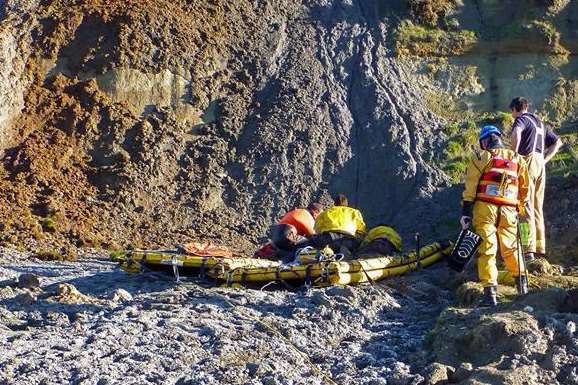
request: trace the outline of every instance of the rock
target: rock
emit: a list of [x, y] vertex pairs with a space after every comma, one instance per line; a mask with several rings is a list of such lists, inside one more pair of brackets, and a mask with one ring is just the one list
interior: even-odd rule
[[448, 20], [447, 24], [448, 28], [452, 29], [453, 30], [459, 30], [460, 26], [459, 20], [455, 18], [452, 18]]
[[39, 311], [33, 311], [27, 315], [27, 322], [28, 326], [35, 327], [40, 327], [44, 325], [44, 319], [42, 315]]
[[50, 298], [51, 301], [55, 301], [59, 302], [77, 304], [86, 303], [90, 303], [94, 304], [102, 302], [95, 298], [81, 293], [74, 285], [67, 283], [60, 283], [57, 288], [57, 295]]
[[[556, 380], [556, 373], [545, 371], [535, 364], [531, 363], [512, 368], [507, 370], [501, 370], [490, 365], [475, 369], [467, 380], [459, 383], [461, 385], [491, 385], [500, 385], [504, 384], [515, 385], [537, 385], [554, 384], [561, 383]], [[564, 385], [569, 383], [563, 382]]]
[[335, 286], [330, 288], [325, 291], [325, 294], [329, 296], [338, 296], [348, 298], [355, 298], [356, 294], [353, 288], [348, 286], [343, 287], [339, 286]]
[[265, 385], [278, 385], [280, 384], [278, 380], [273, 376], [267, 376], [262, 379], [262, 384]]
[[257, 363], [250, 362], [246, 364], [246, 368], [250, 377], [255, 377], [260, 367], [261, 366]]
[[543, 275], [552, 275], [558, 271], [558, 270], [553, 267], [545, 258], [538, 258], [533, 261], [528, 263], [528, 271], [532, 274], [540, 276]]
[[329, 306], [333, 305], [329, 297], [322, 292], [320, 291], [319, 291], [312, 295], [311, 300], [314, 303], [319, 306]]
[[30, 305], [36, 302], [37, 301], [37, 297], [33, 294], [29, 292], [25, 292], [15, 297], [15, 301], [20, 304], [23, 305]]
[[426, 384], [431, 385], [435, 385], [443, 381], [447, 381], [450, 375], [454, 373], [455, 369], [453, 367], [439, 363], [435, 362], [425, 368], [422, 374], [424, 378]]
[[14, 294], [15, 290], [10, 286], [8, 286], [0, 288], [0, 299], [11, 298], [15, 295]]
[[31, 289], [40, 287], [40, 279], [37, 275], [25, 273], [26, 274], [21, 274], [18, 278], [18, 287], [23, 288]]
[[124, 289], [120, 288], [116, 290], [110, 295], [110, 299], [114, 302], [128, 302], [133, 300], [133, 296], [127, 291]]
[[561, 310], [565, 312], [578, 313], [578, 288], [573, 289], [567, 290], [563, 305]]
[[474, 282], [466, 282], [456, 289], [456, 300], [459, 305], [466, 306], [470, 306], [477, 302], [482, 297], [483, 293], [483, 287], [481, 284]]
[[70, 325], [70, 320], [69, 316], [63, 313], [57, 312], [49, 312], [46, 316], [47, 321], [52, 325], [56, 326], [63, 327]]
[[517, 302], [526, 307], [532, 308], [530, 312], [539, 311], [558, 312], [563, 306], [566, 296], [566, 291], [558, 288], [548, 288], [536, 291], [532, 291], [525, 296], [516, 298], [516, 302]]
[[235, 305], [239, 306], [243, 306], [247, 304], [248, 302], [246, 298], [244, 297], [240, 297], [236, 298], [230, 298], [229, 301]]
[[470, 362], [477, 366], [482, 366], [499, 360], [502, 355], [520, 354], [525, 355], [537, 353], [542, 355], [548, 348], [548, 339], [545, 333], [539, 326], [538, 322], [534, 316], [525, 312], [515, 310], [507, 312], [494, 313], [475, 309], [454, 309], [450, 308], [441, 314], [436, 327], [432, 333], [434, 337], [432, 345], [437, 361], [457, 366], [463, 362]]
[[562, 365], [567, 359], [567, 353], [565, 347], [561, 346], [553, 346], [547, 353], [544, 358], [543, 362], [540, 364], [543, 368], [557, 372], [559, 372]]
[[567, 325], [566, 326], [566, 331], [569, 336], [572, 337], [575, 333], [577, 329], [576, 324], [574, 321], [568, 321]]
[[468, 378], [472, 374], [473, 370], [473, 366], [471, 363], [465, 362], [463, 363], [462, 363], [456, 368], [455, 372], [451, 373], [448, 377], [451, 382], [457, 383], [463, 381]]

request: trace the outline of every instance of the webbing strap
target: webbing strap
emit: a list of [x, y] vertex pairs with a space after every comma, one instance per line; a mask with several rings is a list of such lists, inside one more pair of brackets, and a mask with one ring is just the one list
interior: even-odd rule
[[202, 262], [200, 267], [199, 276], [202, 280], [203, 279], [206, 277], [206, 272], [207, 262], [208, 262], [206, 257], [203, 257]]
[[172, 257], [171, 261], [173, 268], [173, 272], [177, 283], [180, 282], [180, 276], [178, 268], [178, 261], [175, 254], [175, 256]]
[[533, 144], [532, 153], [536, 152], [536, 149], [538, 141], [538, 135], [540, 135], [541, 142], [542, 146], [542, 152], [540, 153], [544, 154], [545, 148], [545, 133], [544, 126], [543, 122], [540, 122], [540, 126], [537, 125], [537, 121], [534, 116], [530, 115], [528, 115], [529, 119], [534, 127], [535, 129], [535, 135], [533, 139]]
[[311, 287], [312, 283], [311, 276], [312, 265], [308, 265], [306, 268], [305, 273], [305, 283], [304, 283], [306, 287]]
[[280, 268], [277, 268], [275, 272], [275, 277], [276, 281], [281, 283], [285, 288], [292, 291], [296, 289], [296, 288], [291, 285], [281, 278], [280, 273]]

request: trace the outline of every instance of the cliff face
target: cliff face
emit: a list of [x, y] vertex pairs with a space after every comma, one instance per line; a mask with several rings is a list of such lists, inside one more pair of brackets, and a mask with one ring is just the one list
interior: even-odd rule
[[[330, 194], [344, 191], [363, 212], [369, 224], [392, 223], [406, 236], [417, 230], [432, 237], [448, 234], [458, 216], [459, 190], [451, 168], [459, 162], [445, 154], [457, 126], [459, 135], [468, 131], [461, 114], [476, 120], [482, 112], [498, 109], [512, 95], [536, 88], [532, 83], [495, 91], [493, 84], [502, 84], [496, 62], [516, 50], [505, 43], [500, 55], [488, 52], [492, 39], [490, 21], [503, 22], [496, 2], [482, 1], [453, 5], [432, 26], [422, 27], [420, 8], [403, 1], [276, 1], [272, 2], [226, 1], [196, 2], [152, 0], [107, 2], [54, 0], [42, 2], [6, 2], [0, 28], [0, 147], [2, 154], [0, 216], [4, 241], [106, 246], [167, 244], [193, 237], [216, 239], [246, 250], [265, 235], [270, 224], [284, 211], [317, 198], [327, 202]], [[563, 112], [557, 115], [568, 127], [577, 105], [571, 97], [575, 76], [571, 71], [576, 45], [562, 44], [577, 41], [570, 26], [553, 41], [554, 49], [534, 53], [535, 63], [564, 56], [569, 61], [558, 68], [564, 76]], [[575, 6], [570, 4], [551, 16], [553, 25], [576, 20]], [[536, 64], [535, 82], [543, 82], [541, 68]], [[545, 9], [551, 5], [535, 4], [532, 9]], [[537, 101], [549, 108], [547, 98]]]

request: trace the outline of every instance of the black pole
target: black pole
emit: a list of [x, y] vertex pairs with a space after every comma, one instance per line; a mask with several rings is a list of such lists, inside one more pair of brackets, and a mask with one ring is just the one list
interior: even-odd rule
[[517, 250], [518, 275], [518, 282], [521, 289], [522, 285], [521, 266], [523, 263], [524, 267], [525, 275], [527, 284], [529, 285], [527, 268], [524, 254], [522, 249], [521, 234], [520, 218], [518, 214], [517, 219], [517, 232], [516, 236]]
[[416, 267], [418, 270], [421, 269], [421, 257], [420, 253], [421, 247], [420, 243], [421, 239], [420, 233], [419, 232], [415, 234], [416, 248]]

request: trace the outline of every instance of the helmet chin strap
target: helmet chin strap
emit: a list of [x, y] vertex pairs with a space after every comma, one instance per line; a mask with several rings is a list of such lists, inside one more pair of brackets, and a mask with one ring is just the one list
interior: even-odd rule
[[483, 150], [487, 150], [487, 147], [489, 146], [485, 145], [484, 144], [485, 141], [486, 143], [487, 144], [487, 139], [484, 139], [479, 141], [480, 147]]

